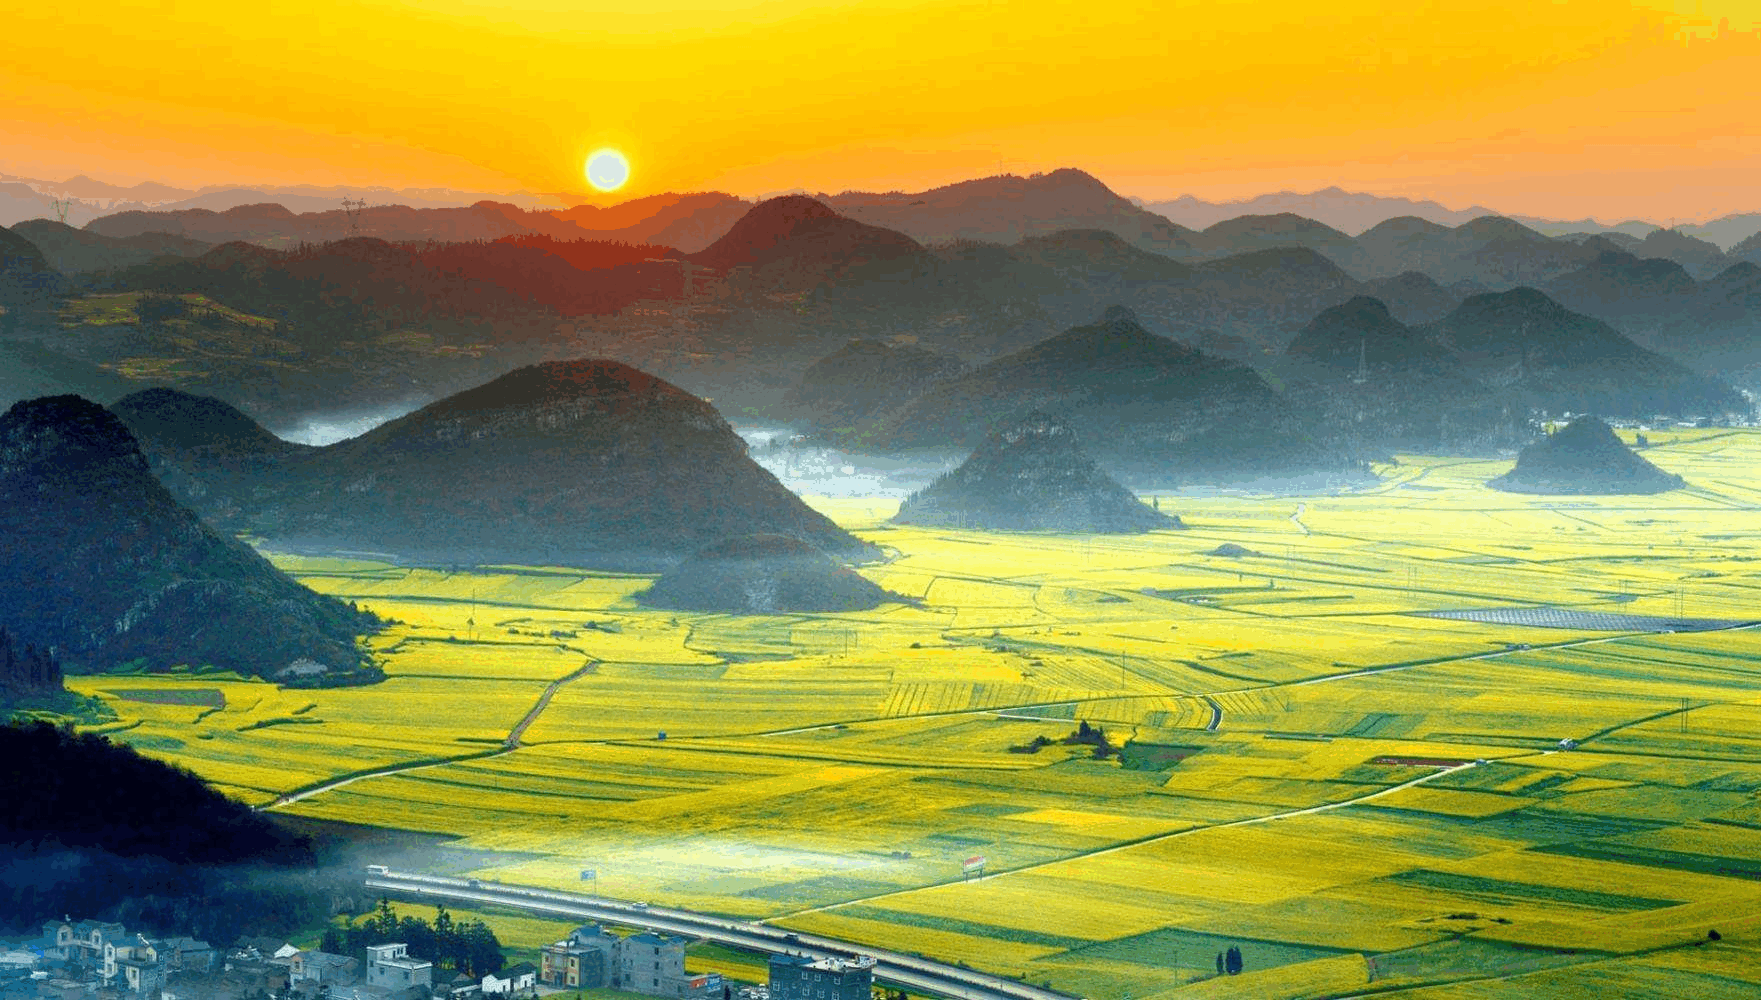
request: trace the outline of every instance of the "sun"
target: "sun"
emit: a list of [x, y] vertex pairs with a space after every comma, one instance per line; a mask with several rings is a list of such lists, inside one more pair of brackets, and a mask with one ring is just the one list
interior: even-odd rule
[[629, 175], [629, 164], [627, 158], [618, 150], [607, 148], [595, 151], [588, 157], [585, 170], [587, 179], [593, 188], [599, 191], [606, 192], [618, 190], [627, 182]]

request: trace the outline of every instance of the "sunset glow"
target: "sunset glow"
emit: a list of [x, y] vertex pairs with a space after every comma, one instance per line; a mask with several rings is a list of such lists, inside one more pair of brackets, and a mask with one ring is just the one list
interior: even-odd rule
[[[630, 196], [707, 188], [748, 195], [787, 189], [918, 188], [991, 173], [1082, 167], [1127, 195], [1226, 198], [1331, 185], [1552, 215], [1692, 215], [1761, 208], [1753, 191], [1761, 144], [1753, 123], [1761, 103], [1761, 36], [1750, 0], [1434, 0], [1426, 3], [1211, 0], [1110, 0], [1082, 5], [936, 0], [607, 3], [339, 0], [241, 7], [216, 1], [11, 4], [8, 57], [0, 67], [0, 172], [48, 178], [83, 173], [115, 182], [372, 184], [556, 193], [562, 201], [590, 198], [582, 135], [609, 140], [644, 168], [621, 189]], [[610, 95], [581, 113], [580, 94]]]

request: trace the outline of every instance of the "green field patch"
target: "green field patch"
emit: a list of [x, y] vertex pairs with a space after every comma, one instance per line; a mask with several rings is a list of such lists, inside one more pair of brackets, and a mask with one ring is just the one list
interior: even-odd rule
[[1004, 817], [1032, 811], [1037, 807], [1020, 805], [1009, 803], [977, 802], [942, 810], [944, 813], [955, 815], [971, 815], [987, 817]]
[[102, 692], [120, 700], [153, 704], [199, 706], [211, 708], [225, 708], [226, 702], [223, 690], [207, 688], [167, 688], [163, 689], [126, 688], [122, 689], [106, 689]]
[[935, 832], [923, 836], [921, 840], [960, 845], [987, 845], [994, 841], [994, 837], [979, 835], [967, 835], [945, 832]]
[[1555, 966], [1585, 961], [1585, 952], [1533, 947], [1501, 941], [1466, 936], [1369, 957], [1369, 966], [1372, 981], [1396, 979], [1426, 982], [1477, 977], [1494, 977], [1523, 974]]
[[1080, 948], [1093, 943], [1079, 938], [969, 921], [947, 916], [909, 912], [870, 906], [853, 905], [839, 908], [837, 912], [844, 916], [913, 927], [951, 932], [981, 939], [993, 939], [1067, 950]]
[[1401, 713], [1368, 713], [1345, 731], [1345, 735], [1362, 738], [1373, 737], [1401, 736], [1409, 733], [1416, 727], [1426, 721], [1424, 716]]
[[1154, 967], [1179, 967], [1205, 969], [1212, 966], [1216, 955], [1232, 947], [1240, 948], [1246, 972], [1352, 953], [1350, 949], [1321, 947], [1280, 941], [1243, 938], [1171, 927], [1115, 939], [1078, 945], [1055, 957], [1077, 957], [1115, 961]]
[[1166, 770], [1176, 766], [1189, 757], [1202, 752], [1206, 748], [1194, 746], [1140, 742], [1133, 740], [1126, 743], [1119, 755], [1122, 766], [1132, 770]]
[[1533, 884], [1426, 869], [1418, 869], [1389, 876], [1384, 881], [1441, 890], [1455, 895], [1508, 905], [1536, 900], [1611, 912], [1635, 912], [1681, 905], [1682, 901]]
[[268, 728], [276, 726], [297, 725], [323, 725], [324, 719], [301, 715], [270, 718], [255, 721], [237, 728], [237, 732], [244, 732]]
[[756, 886], [742, 890], [737, 895], [741, 897], [791, 904], [811, 904], [825, 901], [870, 896], [899, 889], [897, 884], [840, 875], [829, 875], [787, 882]]
[[1707, 855], [1636, 846], [1612, 842], [1582, 842], [1557, 844], [1531, 848], [1532, 853], [1546, 854], [1622, 863], [1648, 867], [1751, 880], [1761, 880], [1761, 858], [1738, 858]]

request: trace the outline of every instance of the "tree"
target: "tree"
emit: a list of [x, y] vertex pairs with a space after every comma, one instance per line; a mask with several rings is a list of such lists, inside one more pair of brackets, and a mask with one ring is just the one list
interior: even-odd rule
[[1221, 975], [1225, 974], [1225, 955], [1221, 952], [1216, 953], [1216, 971], [1217, 975]]
[[493, 932], [478, 919], [460, 925], [459, 929], [465, 945], [468, 972], [471, 976], [479, 978], [489, 973], [500, 971], [506, 963], [501, 944]]
[[1239, 974], [1243, 969], [1243, 958], [1239, 947], [1231, 946], [1227, 951], [1225, 958], [1226, 972], [1230, 975]]
[[378, 941], [368, 942], [374, 944], [387, 942], [396, 935], [398, 927], [398, 918], [396, 913], [387, 897], [382, 897], [376, 914], [372, 921], [373, 930], [378, 936]]
[[331, 954], [344, 954], [348, 951], [344, 935], [339, 928], [332, 926], [326, 929], [320, 940], [319, 950]]

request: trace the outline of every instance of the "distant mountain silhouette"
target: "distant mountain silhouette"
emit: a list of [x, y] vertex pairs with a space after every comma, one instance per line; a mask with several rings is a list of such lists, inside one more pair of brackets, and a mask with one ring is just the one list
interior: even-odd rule
[[903, 234], [846, 218], [819, 201], [803, 196], [787, 196], [764, 201], [747, 212], [725, 235], [700, 252], [688, 255], [690, 262], [725, 273], [740, 268], [750, 269], [750, 280], [758, 290], [790, 292], [805, 291], [827, 281], [852, 280], [861, 281], [902, 267], [907, 275], [926, 271], [928, 254], [920, 244]]
[[1682, 234], [1706, 241], [1725, 249], [1727, 253], [1733, 248], [1761, 234], [1761, 211], [1726, 215], [1705, 223], [1680, 225], [1674, 228]]
[[1443, 447], [1480, 452], [1508, 442], [1526, 411], [1509, 412], [1516, 399], [1503, 397], [1469, 376], [1449, 351], [1419, 330], [1397, 321], [1381, 301], [1362, 295], [1318, 314], [1286, 348], [1287, 363], [1279, 367], [1289, 399], [1300, 409], [1313, 414], [1318, 431], [1359, 453], [1374, 454], [1386, 448], [1427, 451]]
[[844, 612], [870, 609], [897, 598], [800, 538], [762, 534], [733, 537], [708, 545], [658, 578], [651, 588], [637, 595], [638, 602], [652, 607], [735, 614], [768, 614], [806, 612]]
[[[546, 363], [525, 367], [382, 425], [360, 437], [304, 452], [265, 475], [247, 508], [219, 523], [262, 536], [269, 544], [306, 551], [373, 551], [420, 562], [545, 564], [642, 569], [670, 566], [713, 541], [739, 534], [768, 533], [795, 536], [844, 558], [866, 558], [873, 552], [800, 501], [746, 455], [744, 443], [708, 403], [640, 370], [604, 360]], [[167, 464], [199, 469], [198, 457], [186, 453], [165, 457]], [[175, 437], [168, 427], [159, 440]]]
[[1686, 235], [1675, 229], [1659, 229], [1647, 234], [1633, 253], [1643, 258], [1659, 258], [1674, 261], [1695, 277], [1701, 279], [1713, 276], [1733, 262], [1719, 246], [1708, 241]]
[[146, 233], [124, 238], [111, 237], [44, 219], [20, 222], [13, 230], [32, 241], [42, 252], [52, 266], [66, 274], [74, 274], [115, 269], [143, 263], [162, 257], [186, 258], [198, 256], [212, 249], [212, 244], [186, 237], [162, 233]]
[[54, 647], [67, 667], [100, 671], [139, 661], [151, 668], [209, 665], [255, 675], [271, 675], [301, 658], [341, 671], [353, 671], [364, 662], [354, 636], [375, 627], [373, 619], [299, 585], [240, 542], [217, 534], [171, 496], [153, 476], [128, 429], [109, 411], [75, 395], [18, 402], [0, 418], [0, 534], [9, 541], [0, 551], [0, 617], [23, 642]]
[[925, 244], [957, 240], [976, 240], [1012, 244], [1028, 237], [1069, 229], [1105, 229], [1136, 246], [1177, 257], [1201, 256], [1197, 234], [1117, 195], [1099, 180], [1080, 170], [1067, 168], [1030, 176], [999, 175], [914, 193], [876, 193], [852, 192], [820, 197], [822, 202], [849, 218], [902, 232]]
[[1642, 348], [1603, 322], [1569, 310], [1534, 288], [1520, 288], [1507, 292], [1473, 296], [1442, 320], [1426, 329], [1427, 334], [1454, 352], [1466, 372], [1494, 386], [1520, 390], [1542, 408], [1554, 412], [1597, 412], [1614, 416], [1647, 417], [1653, 414], [1708, 415], [1748, 412], [1748, 402], [1726, 384], [1695, 374], [1679, 364]]
[[700, 252], [721, 237], [753, 207], [752, 203], [722, 192], [654, 195], [609, 206], [580, 205], [551, 213], [590, 233], [593, 239], [669, 246], [686, 253]]
[[1296, 214], [1286, 212], [1266, 215], [1246, 215], [1219, 222], [1202, 231], [1208, 255], [1218, 257], [1277, 247], [1304, 247], [1314, 250], [1344, 266], [1354, 267], [1362, 252], [1353, 238], [1334, 228]]
[[1393, 318], [1385, 304], [1374, 298], [1359, 296], [1339, 306], [1323, 311], [1302, 330], [1286, 349], [1289, 355], [1345, 373], [1355, 372], [1361, 368], [1377, 371], [1396, 370], [1449, 363], [1450, 355], [1443, 347]]
[[173, 201], [193, 196], [196, 192], [151, 181], [143, 182], [127, 187], [95, 180], [82, 174], [53, 185], [58, 192], [84, 199], [105, 199], [128, 202], [152, 203]]
[[1417, 271], [1407, 271], [1393, 277], [1377, 279], [1366, 284], [1365, 290], [1368, 295], [1384, 303], [1395, 318], [1406, 324], [1422, 324], [1440, 319], [1459, 304], [1459, 299], [1428, 276]]
[[1178, 519], [1151, 508], [1099, 468], [1078, 443], [1076, 432], [1063, 420], [1035, 411], [1012, 425], [992, 433], [962, 465], [905, 499], [893, 523], [982, 529], [1101, 533], [1131, 533], [1184, 527]]
[[1664, 258], [1642, 259], [1634, 254], [1616, 250], [1606, 250], [1583, 267], [1551, 279], [1543, 286], [1549, 295], [1567, 307], [1595, 317], [1613, 322], [1636, 315], [1674, 314], [1687, 307], [1699, 290], [1695, 280], [1681, 264]]
[[1627, 447], [1601, 418], [1583, 417], [1522, 450], [1513, 470], [1488, 482], [1489, 487], [1508, 492], [1536, 494], [1581, 495], [1655, 494], [1684, 487], [1681, 476], [1665, 473]]
[[523, 210], [511, 204], [484, 200], [465, 208], [413, 208], [402, 205], [373, 205], [353, 218], [340, 207], [296, 213], [276, 202], [241, 205], [221, 211], [199, 208], [158, 211], [124, 211], [92, 220], [84, 229], [104, 236], [123, 238], [150, 233], [170, 233], [212, 243], [243, 241], [289, 249], [301, 242], [325, 242], [364, 236], [390, 241], [470, 241], [526, 234], [546, 235], [561, 239], [593, 239], [598, 235], [548, 212]]
[[1746, 262], [1757, 265], [1761, 265], [1761, 231], [1734, 245], [1728, 253], [1728, 258], [1734, 263]]
[[1035, 410], [1065, 419], [1105, 466], [1154, 480], [1197, 475], [1279, 474], [1323, 468], [1329, 464], [1319, 447], [1298, 428], [1280, 399], [1253, 370], [1147, 332], [1129, 309], [1114, 306], [1096, 323], [1076, 328], [935, 386], [890, 418], [876, 436], [880, 447], [973, 448], [991, 432], [1014, 425]]
[[1144, 203], [1143, 207], [1183, 226], [1204, 230], [1225, 220], [1248, 215], [1296, 214], [1316, 221], [1348, 234], [1358, 234], [1392, 218], [1415, 217], [1446, 227], [1457, 226], [1479, 216], [1497, 214], [1479, 206], [1461, 210], [1449, 210], [1436, 202], [1378, 196], [1330, 188], [1309, 193], [1281, 192], [1231, 202], [1210, 202], [1188, 195], [1173, 200]]
[[874, 340], [851, 340], [845, 347], [811, 365], [785, 399], [786, 412], [823, 431], [853, 431], [860, 425], [915, 398], [935, 382], [958, 374], [965, 366], [956, 358], [908, 345], [891, 346]]
[[1567, 239], [1554, 239], [1506, 217], [1482, 216], [1452, 229], [1417, 218], [1395, 218], [1384, 222], [1359, 235], [1356, 242], [1361, 251], [1359, 274], [1372, 278], [1391, 276], [1407, 271], [1420, 271], [1446, 286], [1470, 280], [1495, 289], [1539, 281], [1574, 268], [1594, 258], [1598, 251]]

